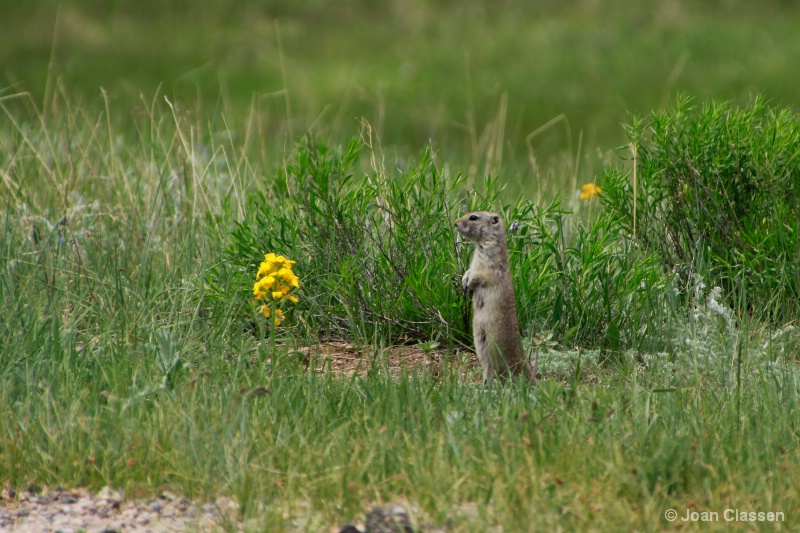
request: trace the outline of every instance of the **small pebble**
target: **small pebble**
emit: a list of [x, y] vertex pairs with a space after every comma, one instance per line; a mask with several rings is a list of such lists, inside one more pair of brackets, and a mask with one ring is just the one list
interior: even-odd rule
[[169, 501], [173, 501], [177, 498], [175, 495], [169, 492], [165, 491], [161, 492], [158, 497], [163, 500]]
[[366, 515], [366, 533], [413, 533], [408, 514], [403, 507], [394, 505], [383, 507], [375, 507]]

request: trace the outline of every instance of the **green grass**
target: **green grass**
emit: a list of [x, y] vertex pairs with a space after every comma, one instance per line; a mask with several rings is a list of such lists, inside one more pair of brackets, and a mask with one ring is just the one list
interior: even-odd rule
[[[47, 108], [61, 81], [82, 106], [95, 104], [102, 86], [125, 107], [159, 90], [173, 101], [196, 108], [216, 120], [223, 111], [233, 124], [254, 110], [258, 119], [250, 125], [266, 138], [292, 134], [292, 142], [311, 127], [335, 143], [346, 143], [362, 118], [368, 120], [388, 148], [406, 158], [431, 140], [435, 147], [456, 155], [472, 176], [482, 177], [486, 170], [502, 171], [506, 180], [525, 190], [532, 184], [529, 150], [542, 162], [565, 151], [585, 169], [597, 168], [595, 149], [608, 150], [625, 141], [620, 126], [632, 112], [642, 115], [667, 104], [677, 90], [702, 98], [729, 98], [741, 104], [762, 91], [779, 104], [800, 105], [796, 92], [800, 46], [797, 28], [800, 12], [795, 4], [774, 0], [754, 4], [742, 1], [697, 2], [662, 0], [645, 4], [606, 0], [566, 6], [559, 2], [470, 2], [395, 0], [388, 2], [349, 0], [332, 4], [313, 2], [204, 1], [201, 7], [188, 2], [70, 0], [27, 2], [0, 0], [0, 31], [5, 37], [0, 54], [0, 94], [30, 90], [41, 108]], [[563, 114], [566, 119], [540, 131], [541, 126]]]
[[[473, 531], [701, 529], [698, 523], [667, 522], [666, 509], [719, 512], [712, 529], [792, 530], [800, 526], [797, 362], [800, 350], [793, 276], [797, 126], [796, 103], [797, 9], [787, 4], [586, 2], [579, 7], [437, 2], [251, 3], [158, 4], [154, 2], [0, 2], [2, 85], [0, 92], [0, 401], [0, 485], [119, 486], [132, 498], [169, 490], [201, 501], [228, 494], [239, 503], [239, 516], [219, 527], [234, 531], [240, 518], [247, 531], [318, 531], [360, 519], [373, 504], [400, 503], [423, 530]], [[508, 235], [524, 345], [539, 356], [542, 382], [482, 388], [463, 357], [470, 345], [469, 304], [460, 294], [459, 280], [471, 252], [451, 231], [456, 216], [477, 207], [497, 210], [521, 229]], [[258, 262], [267, 251], [294, 258], [302, 288], [283, 325], [272, 332], [249, 299]], [[347, 340], [364, 359], [363, 375], [336, 373], [324, 357], [309, 359], [298, 349], [321, 338]], [[389, 369], [388, 346], [435, 343], [441, 367]], [[637, 147], [638, 230], [633, 230], [630, 150], [608, 151], [624, 142], [629, 112]], [[722, 514], [727, 509], [785, 512], [784, 523], [730, 524]], [[693, 175], [704, 202], [660, 203]], [[605, 188], [600, 200], [580, 201], [574, 191], [595, 179]], [[698, 109], [669, 105], [677, 88], [697, 96]], [[680, 234], [681, 228], [704, 231], [713, 253]], [[733, 214], [739, 226], [714, 235], [712, 220]], [[726, 180], [748, 183], [747, 196], [714, 186]], [[774, 224], [763, 224], [755, 206], [772, 209]], [[752, 104], [754, 90], [770, 97]]]
[[[318, 528], [359, 518], [367, 502], [412, 501], [417, 520], [440, 525], [450, 521], [458, 532], [500, 524], [512, 531], [536, 528], [659, 529], [667, 525], [662, 516], [666, 508], [785, 510], [788, 530], [796, 526], [797, 495], [792, 486], [797, 470], [796, 375], [785, 369], [747, 364], [742, 396], [704, 373], [671, 389], [658, 382], [655, 370], [603, 379], [603, 384], [566, 391], [562, 384], [547, 379], [534, 390], [518, 384], [503, 390], [480, 389], [447, 374], [436, 380], [405, 375], [397, 380], [387, 379], [377, 367], [368, 379], [350, 380], [286, 370], [265, 374], [261, 367], [234, 368], [210, 361], [199, 365], [176, 391], [160, 389], [161, 378], [151, 361], [141, 356], [138, 363], [106, 363], [106, 371], [130, 378], [132, 365], [142, 391], [107, 382], [64, 390], [51, 382], [66, 382], [63, 363], [49, 372], [19, 372], [3, 383], [3, 402], [14, 406], [16, 421], [5, 421], [3, 476], [9, 484], [68, 482], [98, 488], [106, 484], [123, 487], [130, 493], [168, 488], [198, 499], [228, 492], [238, 500], [245, 518], [256, 517], [268, 531], [281, 529], [276, 521], [288, 510], [296, 520], [312, 519]], [[242, 395], [237, 388], [259, 383], [270, 387], [267, 397]], [[124, 397], [100, 394], [105, 385]], [[258, 501], [266, 504], [266, 512], [256, 511]]]
[[[625, 245], [625, 233], [594, 204], [567, 200], [564, 209], [504, 204], [492, 179], [469, 195], [450, 167], [451, 186], [422, 187], [435, 182], [430, 153], [398, 175], [372, 164], [381, 154], [362, 146], [364, 163], [349, 159], [358, 143], [317, 154], [300, 145], [277, 172], [266, 161], [248, 158], [230, 134], [204, 127], [162, 105], [141, 120], [141, 111], [93, 115], [64, 97], [59, 107], [37, 116], [22, 98], [2, 103], [8, 120], [0, 135], [4, 198], [0, 280], [1, 402], [14, 414], [0, 420], [0, 478], [6, 486], [37, 484], [123, 487], [133, 496], [169, 489], [201, 500], [225, 493], [235, 498], [248, 530], [317, 530], [358, 519], [371, 504], [397, 501], [409, 507], [417, 524], [449, 527], [452, 531], [553, 529], [656, 530], [667, 527], [666, 509], [784, 511], [787, 530], [797, 526], [798, 425], [797, 350], [800, 338], [791, 326], [777, 331], [732, 313], [719, 292], [696, 283], [685, 298], [668, 283], [656, 283], [638, 295], [635, 289], [648, 280], [630, 272], [660, 273], [660, 264]], [[515, 270], [521, 290], [521, 316], [531, 317], [529, 342], [539, 350], [543, 380], [537, 387], [515, 382], [504, 388], [480, 387], [455, 359], [437, 375], [411, 369], [392, 379], [380, 344], [397, 339], [365, 314], [332, 332], [351, 339], [369, 354], [366, 376], [352, 377], [332, 373], [320, 359], [310, 369], [294, 349], [326, 329], [326, 312], [357, 310], [360, 304], [337, 300], [353, 285], [367, 298], [390, 272], [368, 279], [361, 274], [379, 266], [373, 241], [354, 254], [356, 261], [325, 270], [339, 259], [318, 260], [354, 244], [351, 239], [331, 240], [303, 224], [303, 201], [287, 203], [280, 189], [298, 180], [331, 204], [319, 210], [316, 231], [333, 218], [350, 231], [372, 219], [352, 218], [382, 197], [396, 221], [383, 235], [390, 242], [409, 220], [402, 210], [425, 206], [435, 227], [449, 227], [448, 211], [490, 204], [520, 216], [528, 232], [551, 256], [519, 243]], [[248, 271], [237, 270], [260, 256], [233, 261], [242, 230], [235, 220], [246, 220], [252, 232], [266, 231], [263, 245], [297, 258], [303, 290], [300, 303], [272, 344], [247, 299]], [[459, 275], [455, 255], [428, 258], [442, 278], [430, 277], [418, 290], [455, 291], [442, 280]], [[533, 309], [524, 294], [534, 292], [561, 300], [564, 318], [553, 319], [553, 304]], [[420, 311], [402, 307], [402, 293], [393, 312], [399, 321]], [[414, 320], [434, 332], [437, 322], [423, 313]], [[458, 345], [441, 336], [448, 361]], [[626, 317], [612, 332], [608, 316]], [[261, 385], [270, 391], [264, 396], [247, 392]], [[218, 285], [213, 292], [206, 283], [216, 273]], [[273, 222], [285, 216], [284, 232]], [[369, 196], [369, 182], [381, 195]]]

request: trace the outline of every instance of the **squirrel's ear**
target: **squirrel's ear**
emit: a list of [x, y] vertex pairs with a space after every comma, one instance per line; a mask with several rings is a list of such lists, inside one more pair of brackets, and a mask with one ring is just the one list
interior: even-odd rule
[[495, 215], [491, 217], [491, 223], [493, 224], [497, 224], [499, 221], [499, 216]]

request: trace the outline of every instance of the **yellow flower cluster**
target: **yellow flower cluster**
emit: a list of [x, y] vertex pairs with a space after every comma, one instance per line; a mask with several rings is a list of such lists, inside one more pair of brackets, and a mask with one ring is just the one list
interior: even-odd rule
[[[253, 294], [257, 300], [266, 301], [282, 302], [286, 300], [296, 303], [298, 299], [290, 293], [294, 288], [299, 288], [299, 278], [292, 270], [292, 266], [296, 262], [283, 256], [269, 253], [264, 256], [264, 260], [260, 265], [253, 288]], [[274, 325], [279, 325], [284, 317], [283, 310], [275, 309]], [[270, 318], [270, 305], [264, 303], [259, 310], [266, 318]]]
[[602, 191], [600, 187], [593, 183], [589, 183], [582, 185], [581, 190], [579, 197], [580, 200], [591, 200], [594, 196], [599, 195]]

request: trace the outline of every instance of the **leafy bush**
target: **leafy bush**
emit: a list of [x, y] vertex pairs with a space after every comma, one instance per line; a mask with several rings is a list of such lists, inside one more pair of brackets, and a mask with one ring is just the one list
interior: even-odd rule
[[633, 248], [616, 219], [602, 211], [591, 221], [580, 223], [557, 211], [556, 203], [539, 212], [536, 205], [521, 201], [512, 212], [511, 219], [525, 220], [518, 235], [510, 236], [511, 264], [514, 275], [521, 323], [526, 337], [533, 337], [534, 343], [544, 335], [551, 336], [561, 344], [606, 347], [614, 349], [625, 347], [660, 349], [662, 340], [671, 334], [665, 330], [672, 301], [664, 296], [673, 293], [672, 276], [666, 275], [657, 257], [643, 254]]
[[424, 152], [418, 166], [393, 179], [378, 173], [355, 179], [354, 170], [361, 146], [353, 140], [344, 151], [330, 151], [325, 145], [309, 140], [299, 146], [296, 159], [282, 169], [281, 175], [269, 184], [268, 192], [252, 199], [253, 218], [240, 224], [232, 234], [232, 245], [225, 251], [226, 264], [213, 273], [211, 286], [218, 288], [224, 269], [232, 267], [233, 278], [243, 280], [228, 286], [235, 291], [251, 282], [255, 259], [272, 250], [296, 259], [303, 297], [299, 308], [311, 311], [303, 314], [312, 334], [368, 339], [378, 335], [396, 340], [450, 337], [450, 325], [462, 323], [458, 318], [465, 308], [456, 287], [454, 232], [447, 213], [452, 208], [455, 188], [461, 180], [446, 178], [434, 165], [429, 152]]
[[608, 166], [603, 175], [603, 201], [606, 209], [620, 218], [622, 225], [642, 246], [659, 254], [668, 267], [680, 273], [687, 287], [694, 274], [702, 275], [710, 285], [720, 285], [733, 306], [740, 311], [759, 311], [775, 319], [787, 320], [798, 316], [800, 235], [798, 229], [800, 182], [800, 121], [796, 113], [788, 109], [770, 106], [760, 97], [747, 107], [738, 107], [727, 101], [711, 101], [699, 107], [692, 105], [689, 98], [681, 97], [674, 108], [654, 113], [648, 120], [634, 119], [629, 129], [629, 140], [637, 149], [636, 211], [633, 204], [634, 192], [630, 169], [619, 165]]
[[461, 293], [460, 279], [472, 256], [471, 244], [458, 242], [452, 221], [465, 212], [475, 210], [500, 210], [507, 222], [516, 221], [517, 231], [509, 233], [510, 260], [516, 287], [519, 315], [526, 337], [546, 337], [556, 343], [579, 343], [616, 348], [622, 345], [640, 345], [648, 323], [653, 330], [653, 309], [665, 310], [662, 294], [669, 279], [661, 275], [659, 262], [635, 252], [620, 236], [616, 220], [602, 213], [591, 223], [580, 223], [559, 208], [559, 201], [540, 207], [520, 197], [515, 205], [503, 205], [497, 180], [487, 179], [480, 191], [466, 189], [462, 180], [438, 169], [429, 150], [424, 150], [417, 164], [395, 175], [373, 170], [359, 177], [355, 176], [361, 146], [354, 140], [342, 151], [332, 151], [322, 144], [309, 141], [299, 146], [296, 159], [285, 167], [280, 176], [269, 184], [267, 192], [252, 199], [251, 218], [237, 225], [221, 265], [209, 276], [209, 286], [226, 299], [246, 302], [259, 258], [266, 252], [281, 253], [296, 259], [303, 295], [294, 315], [305, 322], [308, 334], [393, 342], [436, 340], [471, 344], [470, 303]]

